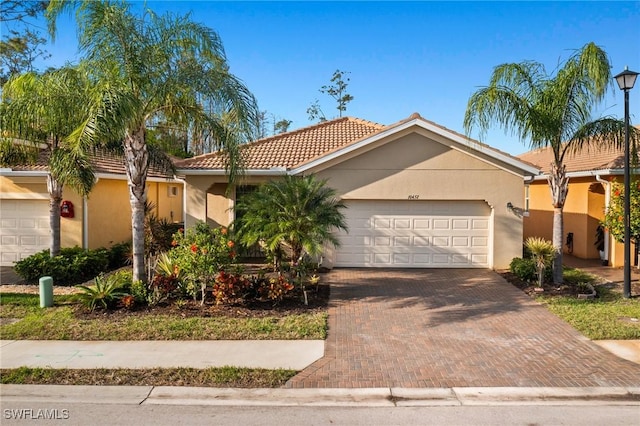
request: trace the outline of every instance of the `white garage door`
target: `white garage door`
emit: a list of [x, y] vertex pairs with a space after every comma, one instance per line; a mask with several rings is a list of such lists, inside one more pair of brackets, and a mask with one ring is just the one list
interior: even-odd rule
[[14, 262], [20, 260], [49, 247], [51, 239], [49, 220], [49, 206], [47, 200], [23, 200], [5, 199], [0, 201], [0, 266], [12, 266]]
[[335, 252], [335, 266], [352, 267], [453, 268], [487, 268], [491, 266], [490, 221], [491, 210], [485, 202], [479, 201], [365, 201], [346, 201], [347, 208], [345, 212], [349, 229], [349, 233], [340, 233], [341, 246]]

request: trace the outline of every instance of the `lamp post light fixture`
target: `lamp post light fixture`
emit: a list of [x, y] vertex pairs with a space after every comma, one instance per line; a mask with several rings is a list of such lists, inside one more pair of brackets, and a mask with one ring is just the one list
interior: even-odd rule
[[625, 154], [624, 177], [624, 277], [623, 294], [625, 298], [631, 298], [631, 272], [630, 227], [631, 223], [630, 218], [630, 154], [629, 131], [629, 92], [633, 87], [639, 73], [631, 71], [625, 66], [625, 70], [614, 77], [620, 89], [624, 91], [625, 125]]

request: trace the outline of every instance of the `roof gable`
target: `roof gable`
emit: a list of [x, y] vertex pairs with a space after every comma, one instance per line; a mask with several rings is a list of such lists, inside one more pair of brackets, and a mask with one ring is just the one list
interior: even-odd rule
[[[256, 141], [243, 146], [242, 153], [245, 162], [244, 166], [248, 174], [272, 171], [294, 174], [304, 173], [312, 169], [321, 169], [338, 158], [362, 149], [381, 140], [410, 128], [415, 127], [435, 133], [452, 142], [451, 147], [463, 147], [465, 153], [476, 156], [486, 162], [488, 157], [492, 163], [505, 164], [525, 174], [537, 175], [540, 171], [531, 165], [525, 163], [510, 155], [426, 120], [415, 113], [406, 119], [394, 124], [387, 126], [351, 117], [344, 117]], [[226, 158], [224, 152], [217, 152], [199, 156], [177, 162], [176, 166], [182, 174], [213, 174], [224, 172]]]
[[515, 157], [453, 131], [421, 117], [418, 113], [414, 113], [408, 118], [386, 127], [378, 132], [360, 140], [339, 148], [316, 159], [307, 162], [292, 170], [291, 174], [302, 173], [311, 169], [322, 168], [323, 163], [328, 163], [341, 156], [357, 151], [386, 138], [393, 141], [393, 136], [410, 129], [423, 130], [438, 136], [441, 141], [446, 141], [449, 148], [458, 150], [466, 154], [506, 170], [517, 169], [521, 174], [530, 175], [539, 175], [539, 169], [522, 161]]

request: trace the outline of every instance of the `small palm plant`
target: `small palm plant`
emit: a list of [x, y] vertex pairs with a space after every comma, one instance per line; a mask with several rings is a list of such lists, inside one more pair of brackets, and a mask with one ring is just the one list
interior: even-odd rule
[[[347, 225], [342, 210], [347, 207], [337, 198], [335, 190], [326, 186], [326, 181], [317, 179], [312, 175], [303, 177], [286, 176], [283, 180], [272, 181], [263, 185], [237, 205], [238, 218], [234, 226], [240, 241], [248, 247], [259, 242], [270, 254], [287, 253], [289, 262], [288, 267], [292, 280], [300, 286], [306, 299], [305, 281], [313, 268], [310, 256], [320, 256], [326, 243], [337, 247], [341, 243], [335, 234], [335, 230], [347, 230]], [[278, 261], [278, 256], [274, 256], [274, 260], [280, 269], [284, 269]]]
[[300, 262], [306, 254], [319, 255], [327, 242], [337, 247], [340, 243], [334, 232], [339, 229], [346, 230], [347, 226], [342, 210], [346, 206], [337, 198], [335, 190], [326, 186], [326, 181], [317, 179], [311, 175], [304, 177], [286, 176], [284, 179], [267, 183], [251, 194], [236, 207], [239, 213], [235, 228], [241, 240], [247, 247], [262, 241], [266, 249], [273, 253], [280, 250], [289, 254], [289, 261], [293, 264]]
[[547, 264], [553, 261], [555, 254], [555, 248], [551, 242], [539, 237], [529, 237], [525, 242], [526, 247], [530, 252], [535, 262], [538, 275], [538, 285], [540, 288], [543, 286], [544, 274]]
[[81, 291], [78, 295], [80, 301], [92, 311], [99, 306], [106, 309], [113, 305], [118, 300], [128, 294], [123, 291], [124, 286], [122, 281], [118, 276], [114, 275], [106, 277], [101, 274], [94, 279], [94, 286], [89, 286], [81, 285], [77, 286]]

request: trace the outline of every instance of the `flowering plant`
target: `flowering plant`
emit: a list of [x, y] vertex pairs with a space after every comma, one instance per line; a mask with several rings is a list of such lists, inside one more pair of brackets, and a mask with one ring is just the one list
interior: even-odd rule
[[[624, 242], [624, 185], [613, 181], [611, 189], [611, 196], [610, 203], [605, 214], [602, 224], [618, 242]], [[630, 229], [631, 239], [636, 242], [640, 241], [640, 179], [633, 179], [630, 186]]]
[[196, 299], [199, 288], [201, 296], [201, 302], [204, 303], [207, 287], [212, 286], [220, 271], [225, 271], [235, 262], [236, 254], [234, 250], [235, 245], [226, 228], [212, 228], [203, 222], [198, 222], [195, 227], [187, 229], [185, 233], [175, 233], [172, 247], [169, 255], [179, 269], [183, 291]]

